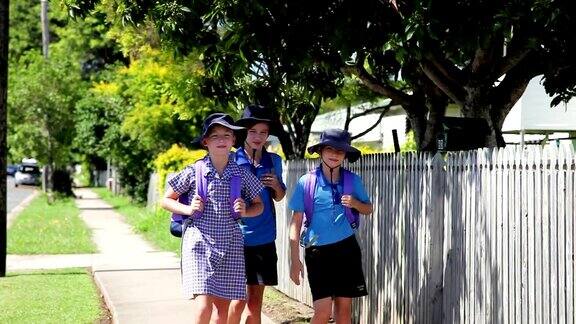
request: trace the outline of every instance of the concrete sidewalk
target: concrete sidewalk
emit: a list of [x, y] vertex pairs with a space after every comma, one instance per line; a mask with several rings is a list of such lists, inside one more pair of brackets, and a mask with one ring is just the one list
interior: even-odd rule
[[[191, 301], [184, 300], [181, 291], [180, 260], [174, 253], [157, 250], [131, 229], [126, 223], [121, 215], [116, 212], [93, 192], [86, 189], [74, 190], [77, 196], [76, 203], [81, 210], [81, 217], [92, 231], [93, 239], [100, 253], [96, 254], [65, 256], [8, 256], [8, 271], [28, 269], [48, 269], [58, 267], [90, 266], [97, 284], [100, 289], [111, 312], [114, 323], [128, 324], [133, 323], [192, 323]], [[262, 323], [275, 323], [263, 314]]]

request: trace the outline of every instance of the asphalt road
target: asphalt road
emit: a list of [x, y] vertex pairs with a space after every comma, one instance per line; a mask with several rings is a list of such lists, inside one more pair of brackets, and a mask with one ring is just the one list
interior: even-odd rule
[[30, 186], [18, 186], [17, 189], [14, 185], [14, 178], [8, 175], [7, 180], [7, 212], [9, 212], [27, 197], [32, 194], [36, 187]]

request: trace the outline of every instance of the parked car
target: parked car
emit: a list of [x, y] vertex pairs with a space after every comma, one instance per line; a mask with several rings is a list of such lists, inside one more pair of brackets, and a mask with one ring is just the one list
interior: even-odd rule
[[7, 168], [7, 175], [10, 176], [14, 176], [16, 172], [18, 169], [19, 165], [8, 165]]
[[41, 181], [41, 173], [39, 167], [35, 164], [26, 164], [22, 163], [18, 168], [14, 176], [14, 182], [16, 187], [21, 184], [32, 185], [40, 185]]

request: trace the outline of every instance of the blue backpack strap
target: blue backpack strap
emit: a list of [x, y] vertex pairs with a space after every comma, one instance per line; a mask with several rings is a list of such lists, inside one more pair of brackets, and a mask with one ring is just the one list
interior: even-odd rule
[[240, 219], [241, 218], [241, 214], [237, 212], [234, 211], [234, 203], [237, 199], [241, 197], [241, 177], [237, 176], [238, 175], [233, 175], [230, 180], [230, 199], [231, 217], [236, 221]]
[[306, 177], [304, 187], [304, 226], [307, 227], [311, 224], [312, 217], [314, 210], [314, 199], [315, 189], [317, 180], [317, 176], [318, 168], [309, 172]]
[[[346, 169], [342, 168], [343, 174], [343, 191], [345, 195], [352, 195], [354, 190], [354, 174], [350, 171]], [[356, 229], [359, 225], [359, 213], [356, 209], [350, 208], [345, 207], [345, 215], [350, 224], [353, 229]]]

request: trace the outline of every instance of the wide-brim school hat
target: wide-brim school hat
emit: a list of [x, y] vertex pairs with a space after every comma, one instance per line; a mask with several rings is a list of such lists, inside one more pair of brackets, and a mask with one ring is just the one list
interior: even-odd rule
[[307, 149], [310, 154], [316, 153], [320, 154], [321, 149], [326, 146], [330, 146], [336, 149], [344, 151], [349, 162], [354, 162], [360, 158], [361, 153], [358, 149], [354, 148], [351, 144], [351, 134], [345, 130], [337, 129], [327, 129], [321, 133], [320, 142], [316, 144], [311, 146]]
[[196, 146], [203, 147], [202, 142], [203, 138], [204, 139], [214, 126], [219, 125], [225, 127], [234, 131], [234, 132], [239, 131], [245, 128], [240, 126], [235, 125], [234, 121], [230, 115], [223, 113], [213, 113], [206, 118], [203, 123], [203, 127], [202, 134], [198, 137], [192, 141], [192, 144]]
[[241, 118], [237, 120], [236, 124], [245, 127], [247, 130], [256, 124], [261, 123], [268, 123], [270, 127], [270, 134], [274, 135], [274, 127], [278, 122], [277, 118], [274, 118], [273, 112], [272, 110], [260, 105], [247, 105], [244, 109]]

